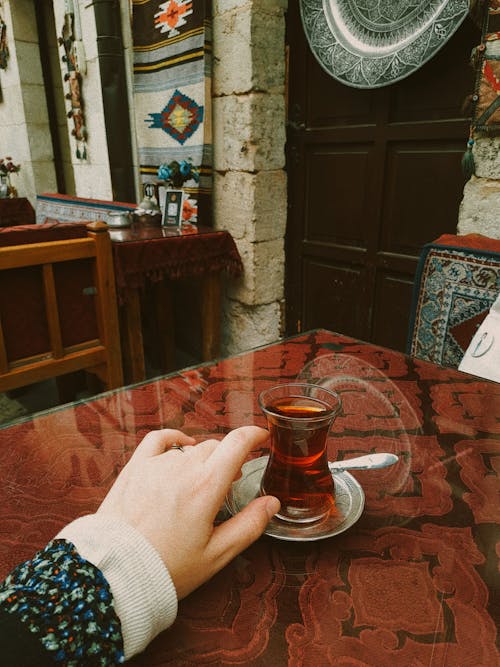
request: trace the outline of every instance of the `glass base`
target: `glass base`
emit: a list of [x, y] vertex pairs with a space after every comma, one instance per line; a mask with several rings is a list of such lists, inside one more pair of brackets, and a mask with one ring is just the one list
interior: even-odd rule
[[[335, 486], [335, 501], [334, 510], [326, 513], [322, 519], [311, 522], [293, 522], [281, 519], [277, 516], [273, 517], [265, 530], [265, 534], [281, 540], [292, 541], [314, 541], [332, 537], [343, 532], [352, 526], [362, 514], [364, 506], [364, 493], [362, 487], [352, 475], [345, 471], [332, 473]], [[259, 496], [262, 479], [269, 458], [265, 456], [247, 462], [243, 465], [241, 477], [233, 483], [225, 503], [226, 508], [231, 515], [235, 515], [245, 507], [255, 498]]]
[[[292, 505], [287, 505], [282, 503], [280, 511], [274, 516], [284, 522], [295, 524], [310, 524], [320, 521], [326, 517], [332, 510], [335, 511], [335, 501], [333, 497], [327, 499], [327, 502], [323, 502], [321, 505], [317, 504], [316, 507], [300, 507]], [[261, 485], [259, 490], [260, 495], [274, 495], [269, 492]]]

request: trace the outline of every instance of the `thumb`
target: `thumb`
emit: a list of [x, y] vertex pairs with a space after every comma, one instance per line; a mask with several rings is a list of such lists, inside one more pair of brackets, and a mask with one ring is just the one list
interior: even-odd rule
[[262, 496], [253, 500], [240, 512], [216, 528], [213, 533], [211, 538], [214, 559], [218, 564], [219, 568], [223, 567], [241, 552], [261, 536], [270, 520], [280, 510], [280, 503], [278, 499], [272, 496]]

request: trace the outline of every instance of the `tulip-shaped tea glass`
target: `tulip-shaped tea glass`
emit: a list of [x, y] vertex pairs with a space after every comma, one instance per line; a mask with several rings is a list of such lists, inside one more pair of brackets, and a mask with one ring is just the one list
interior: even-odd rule
[[275, 496], [281, 501], [281, 508], [277, 517], [285, 521], [304, 524], [317, 521], [326, 516], [335, 506], [335, 492], [333, 478], [328, 466], [326, 442], [329, 429], [341, 407], [340, 398], [336, 393], [314, 384], [286, 383], [263, 391], [259, 397], [259, 404], [267, 419], [271, 441], [270, 455], [261, 483], [261, 493]]

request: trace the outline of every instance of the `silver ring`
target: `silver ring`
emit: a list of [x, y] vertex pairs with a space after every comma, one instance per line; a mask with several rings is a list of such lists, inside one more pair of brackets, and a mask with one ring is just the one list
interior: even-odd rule
[[172, 450], [179, 450], [180, 452], [184, 452], [184, 449], [182, 445], [174, 444], [169, 448]]

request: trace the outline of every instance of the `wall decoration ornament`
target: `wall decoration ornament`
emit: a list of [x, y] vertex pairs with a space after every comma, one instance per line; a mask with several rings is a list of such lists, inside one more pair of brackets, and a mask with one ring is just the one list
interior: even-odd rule
[[[472, 16], [481, 26], [481, 43], [472, 50], [471, 62], [476, 71], [475, 88], [473, 93], [467, 101], [471, 107], [471, 125], [466, 150], [462, 159], [462, 166], [465, 177], [470, 178], [475, 172], [473, 149], [477, 135], [500, 136], [500, 31], [500, 0], [476, 0], [471, 7]], [[496, 25], [491, 25], [492, 18]]]
[[451, 37], [466, 17], [469, 7], [469, 0], [299, 0], [303, 27], [312, 52], [325, 71], [340, 82], [351, 87], [369, 89], [388, 85], [407, 77], [427, 62]]
[[188, 96], [176, 89], [164, 109], [159, 113], [153, 113], [149, 114], [150, 128], [161, 128], [182, 145], [196, 131], [203, 119], [203, 115], [204, 109]]
[[6, 69], [7, 67], [9, 56], [9, 51], [7, 43], [7, 26], [0, 14], [0, 69]]
[[71, 132], [76, 141], [76, 149], [75, 154], [78, 159], [87, 160], [87, 132], [84, 117], [84, 105], [81, 91], [82, 85], [82, 75], [86, 70], [79, 18], [78, 3], [76, 9], [73, 0], [65, 0], [65, 13], [61, 36], [58, 40], [59, 44], [64, 50], [62, 60], [66, 67], [63, 80], [68, 84], [68, 91], [65, 97], [70, 101], [70, 109], [67, 114], [68, 118], [72, 118], [74, 127]]
[[160, 29], [162, 33], [168, 33], [166, 37], [170, 38], [180, 34], [179, 28], [183, 27], [186, 23], [187, 17], [193, 13], [192, 4], [192, 0], [167, 0], [169, 1], [159, 4], [160, 11], [155, 14], [155, 26]]

